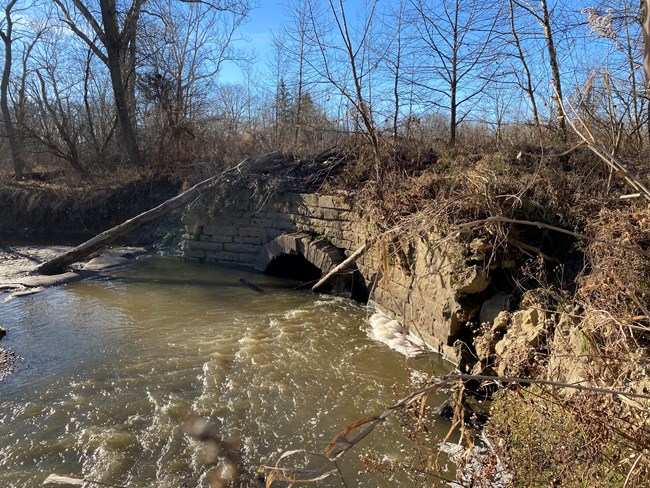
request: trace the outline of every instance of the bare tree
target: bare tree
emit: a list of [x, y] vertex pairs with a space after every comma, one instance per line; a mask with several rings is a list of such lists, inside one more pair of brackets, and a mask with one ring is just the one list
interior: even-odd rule
[[19, 145], [19, 141], [16, 126], [12, 117], [9, 102], [9, 87], [13, 60], [15, 36], [13, 15], [16, 11], [17, 0], [12, 0], [4, 5], [4, 16], [2, 24], [0, 27], [0, 36], [4, 45], [4, 63], [0, 85], [0, 109], [2, 112], [3, 120], [6, 136], [8, 140], [16, 179], [22, 179], [24, 172], [24, 162]]
[[342, 0], [335, 4], [334, 0], [328, 0], [326, 12], [318, 12], [312, 0], [308, 2], [309, 10], [310, 39], [319, 54], [319, 65], [310, 60], [311, 67], [319, 72], [328, 83], [332, 85], [354, 110], [355, 120], [358, 118], [363, 128], [363, 135], [370, 144], [377, 163], [375, 168], [379, 171], [380, 147], [379, 133], [376, 127], [371, 106], [368, 101], [368, 80], [370, 73], [360, 58], [363, 53], [369, 38], [377, 4], [377, 0], [372, 1], [358, 31], [354, 32], [346, 14]]
[[145, 73], [143, 80], [158, 98], [157, 104], [164, 116], [163, 139], [179, 141], [192, 133], [191, 120], [205, 109], [206, 100], [216, 87], [215, 80], [225, 61], [240, 59], [233, 47], [236, 33], [248, 14], [250, 7], [247, 1], [230, 2], [226, 4], [216, 4], [209, 5], [203, 2], [179, 2], [175, 0], [150, 0], [144, 13], [148, 14], [148, 20], [143, 25], [140, 47], [141, 66]]
[[606, 62], [596, 67], [587, 84], [581, 107], [596, 129], [603, 129], [609, 137], [614, 153], [621, 147], [625, 139], [634, 138], [639, 147], [643, 144], [642, 130], [647, 121], [644, 73], [641, 67], [643, 63], [642, 25], [638, 2], [631, 0], [619, 0], [600, 6], [596, 6], [585, 9], [581, 12], [587, 15], [587, 20], [594, 44], [597, 44], [602, 58]]
[[491, 49], [496, 33], [496, 23], [498, 16], [494, 10], [486, 7], [480, 0], [442, 0], [433, 7], [423, 0], [416, 0], [414, 4], [417, 14], [417, 26], [424, 44], [426, 56], [422, 58], [422, 80], [413, 80], [418, 85], [435, 96], [431, 101], [435, 106], [446, 107], [449, 111], [449, 142], [452, 146], [456, 144], [458, 125], [466, 118], [470, 111], [464, 107], [472, 102], [480, 95], [494, 78], [495, 68], [494, 64], [495, 56]]
[[82, 162], [82, 141], [86, 139], [84, 109], [81, 94], [82, 80], [75, 77], [78, 65], [74, 48], [67, 46], [62, 35], [53, 29], [50, 34], [44, 38], [33, 64], [34, 76], [31, 77], [28, 96], [35, 101], [38, 110], [33, 116], [29, 124], [25, 124], [25, 130], [49, 152], [55, 156], [64, 160], [83, 178], [87, 177], [88, 173]]
[[556, 100], [556, 117], [560, 133], [562, 137], [566, 137], [566, 126], [565, 115], [562, 111], [562, 106], [556, 99], [562, 100], [563, 94], [562, 78], [560, 68], [559, 60], [556, 48], [555, 33], [552, 16], [552, 12], [549, 8], [547, 0], [540, 0], [539, 7], [535, 7], [529, 0], [513, 0], [514, 4], [530, 14], [538, 23], [542, 28], [545, 41], [545, 47], [547, 52], [549, 65], [551, 72], [551, 80], [554, 93], [552, 98]]
[[290, 3], [289, 10], [290, 27], [284, 31], [288, 42], [285, 45], [296, 61], [297, 65], [296, 80], [296, 95], [295, 116], [293, 136], [293, 146], [297, 147], [302, 125], [303, 127], [303, 97], [306, 91], [306, 79], [307, 57], [309, 49], [308, 37], [309, 21], [309, 8], [307, 0], [295, 0]]
[[509, 15], [510, 33], [512, 37], [512, 41], [516, 49], [515, 56], [519, 63], [523, 72], [523, 77], [517, 74], [519, 70], [513, 69], [519, 86], [526, 94], [529, 100], [534, 126], [539, 127], [540, 123], [535, 92], [535, 87], [532, 80], [532, 77], [527, 58], [524, 52], [523, 45], [516, 24], [517, 14], [515, 0], [508, 0]]
[[129, 96], [129, 86], [133, 86], [135, 74], [134, 59], [136, 36], [142, 6], [147, 0], [134, 0], [125, 12], [120, 26], [119, 14], [115, 0], [99, 0], [99, 17], [95, 14], [80, 0], [71, 0], [74, 9], [83, 18], [94, 34], [95, 38], [91, 38], [86, 27], [73, 17], [73, 12], [66, 0], [54, 0], [63, 15], [63, 20], [77, 36], [82, 39], [103, 62], [109, 70], [112, 88], [123, 140], [131, 163], [140, 166], [144, 163], [136, 137], [134, 123], [134, 96]]
[[103, 166], [107, 150], [113, 138], [119, 122], [114, 105], [107, 95], [110, 90], [110, 81], [100, 74], [100, 70], [96, 69], [93, 64], [97, 61], [89, 47], [84, 58], [83, 87], [83, 103], [85, 111], [85, 125], [97, 165]]

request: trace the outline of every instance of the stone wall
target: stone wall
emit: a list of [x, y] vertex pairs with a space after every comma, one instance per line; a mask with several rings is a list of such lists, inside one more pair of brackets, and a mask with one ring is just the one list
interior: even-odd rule
[[[491, 282], [479, 264], [468, 264], [469, 259], [477, 259], [470, 247], [456, 242], [440, 244], [433, 228], [421, 230], [416, 238], [401, 236], [396, 233], [372, 246], [356, 263], [370, 293], [370, 299], [380, 310], [400, 320], [451, 361], [459, 364], [471, 351], [466, 347], [468, 335], [464, 325], [478, 314], [478, 301], [472, 299], [487, 288]], [[218, 203], [196, 205], [182, 216], [187, 233], [182, 246], [184, 257], [212, 263], [261, 268], [259, 263], [268, 261], [269, 249], [269, 244], [280, 235], [303, 233], [328, 242], [342, 252], [341, 256], [348, 256], [373, 236], [378, 226], [369, 215], [354, 205], [352, 197], [325, 195], [284, 193], [262, 203], [243, 194], [234, 204], [223, 210]], [[320, 268], [326, 273], [331, 263]]]

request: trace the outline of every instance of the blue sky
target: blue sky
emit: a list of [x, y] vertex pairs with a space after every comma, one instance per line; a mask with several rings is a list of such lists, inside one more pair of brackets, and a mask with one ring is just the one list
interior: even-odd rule
[[[253, 50], [256, 57], [256, 68], [264, 72], [264, 66], [269, 57], [272, 53], [272, 33], [278, 33], [281, 27], [283, 19], [286, 15], [287, 1], [271, 0], [260, 0], [259, 6], [252, 10], [247, 23], [241, 28], [241, 34], [248, 40], [235, 43], [237, 48], [249, 51]], [[239, 67], [232, 63], [227, 63], [220, 74], [220, 81], [227, 83], [242, 82], [243, 76]]]

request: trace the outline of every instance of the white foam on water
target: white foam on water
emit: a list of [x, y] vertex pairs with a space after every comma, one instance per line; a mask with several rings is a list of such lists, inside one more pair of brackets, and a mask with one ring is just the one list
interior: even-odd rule
[[432, 351], [432, 348], [419, 337], [409, 331], [407, 332], [400, 322], [380, 312], [376, 312], [369, 317], [368, 322], [371, 328], [367, 330], [367, 335], [372, 339], [383, 343], [392, 349], [408, 357], [414, 357], [427, 352]]

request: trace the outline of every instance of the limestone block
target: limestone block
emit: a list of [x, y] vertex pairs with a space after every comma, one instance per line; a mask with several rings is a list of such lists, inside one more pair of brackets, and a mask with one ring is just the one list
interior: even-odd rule
[[232, 236], [212, 235], [208, 235], [206, 240], [209, 242], [220, 243], [232, 243], [235, 238], [236, 240], [236, 237]]
[[292, 214], [290, 215], [291, 221], [295, 224], [301, 224], [303, 225], [308, 223], [309, 221], [309, 217], [305, 215], [299, 214]]
[[220, 226], [218, 225], [237, 227], [237, 228], [242, 227], [247, 227], [255, 224], [251, 224], [251, 217], [245, 217], [241, 218], [237, 218], [221, 219], [214, 223], [211, 222], [211, 225], [215, 225]]
[[226, 251], [238, 253], [244, 253], [257, 255], [261, 249], [261, 245], [231, 243], [233, 244], [223, 244], [223, 249]]
[[358, 233], [351, 231], [345, 231], [345, 229], [342, 233], [342, 238], [351, 242], [355, 242], [359, 239]]
[[251, 264], [255, 262], [256, 256], [251, 254], [241, 253], [237, 254], [236, 255], [236, 259], [235, 259], [238, 263], [245, 264]]
[[390, 281], [388, 285], [388, 292], [397, 300], [403, 302], [407, 302], [409, 298], [409, 288], [405, 287], [394, 281]]
[[473, 266], [464, 267], [453, 274], [457, 284], [455, 289], [462, 294], [473, 294], [482, 292], [491, 284], [491, 278], [483, 267], [475, 265]]
[[222, 244], [201, 241], [193, 240], [183, 241], [182, 248], [183, 251], [194, 251], [217, 250], [222, 249]]
[[[263, 239], [260, 237], [233, 237], [231, 241], [232, 242], [236, 244], [251, 244], [255, 245], [260, 246], [263, 244]], [[259, 246], [258, 249], [259, 251]]]
[[232, 261], [237, 261], [236, 254], [232, 252], [222, 251], [206, 251], [206, 258], [219, 261], [225, 261], [223, 260]]
[[318, 199], [318, 195], [312, 194], [300, 194], [300, 198], [298, 202], [297, 203], [304, 205], [308, 207], [317, 207], [319, 206]]
[[273, 221], [270, 219], [262, 218], [258, 217], [254, 217], [249, 220], [248, 223], [249, 226], [260, 227], [270, 227], [273, 225]]
[[325, 209], [321, 209], [320, 216], [320, 218], [331, 221], [338, 221], [340, 218], [340, 212], [339, 210], [331, 209], [323, 208]]
[[510, 322], [510, 313], [506, 311], [501, 311], [493, 320], [492, 326], [491, 328], [492, 332], [497, 333], [507, 328]]
[[207, 225], [205, 225], [203, 229], [203, 233], [207, 235], [214, 236], [238, 236], [238, 231], [237, 227], [233, 226], [208, 225]]
[[[579, 327], [578, 320], [568, 314], [563, 313], [560, 317], [553, 337], [548, 369], [548, 379], [568, 383], [581, 383], [590, 377], [587, 369], [589, 365], [589, 357], [594, 355], [594, 347], [588, 335]], [[572, 394], [576, 391], [567, 389], [564, 393], [568, 395]]]
[[500, 292], [483, 302], [479, 315], [479, 320], [480, 324], [487, 323], [493, 324], [494, 320], [501, 312], [509, 309], [510, 307], [511, 295], [503, 292]]
[[267, 234], [267, 230], [263, 228], [251, 227], [243, 227], [238, 230], [238, 235], [242, 237], [255, 237], [266, 238]]
[[533, 347], [538, 347], [541, 339], [546, 334], [546, 323], [545, 325], [546, 313], [536, 308], [529, 308], [514, 313], [511, 318], [512, 328], [519, 331], [524, 340]]
[[191, 249], [183, 252], [183, 257], [187, 258], [202, 259], [206, 257], [206, 251], [202, 250], [195, 249]]
[[242, 195], [238, 197], [238, 198], [235, 202], [232, 208], [236, 210], [243, 211], [248, 211], [252, 210], [252, 203], [248, 195]]
[[405, 272], [400, 268], [394, 267], [390, 269], [389, 274], [390, 280], [400, 286], [405, 288], [409, 288], [416, 283], [415, 282], [412, 276]]
[[509, 328], [503, 337], [495, 346], [495, 351], [497, 358], [497, 374], [502, 375], [513, 375], [518, 376], [524, 374], [530, 363], [537, 347], [539, 347], [542, 339], [546, 333], [546, 313], [536, 308], [527, 308], [514, 312], [511, 316]]

